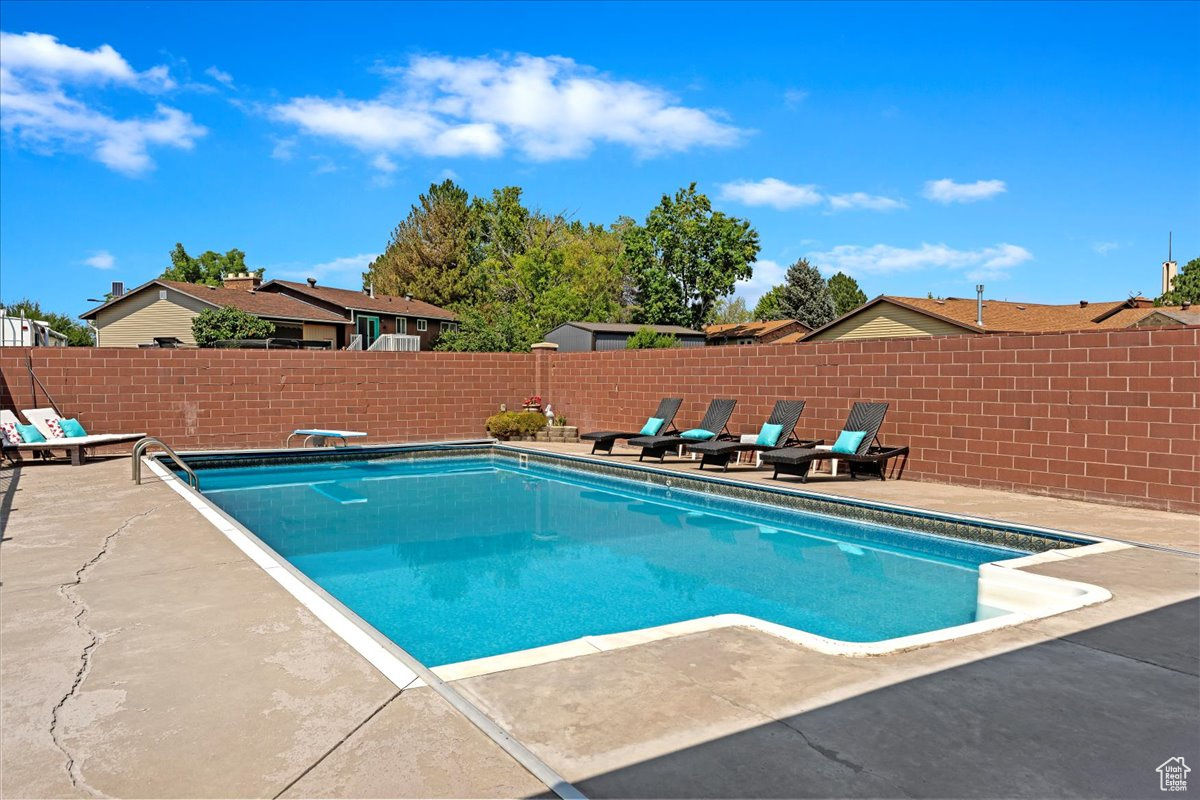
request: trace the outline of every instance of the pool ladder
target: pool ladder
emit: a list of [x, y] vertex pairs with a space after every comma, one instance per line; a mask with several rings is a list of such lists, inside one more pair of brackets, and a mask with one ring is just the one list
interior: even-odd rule
[[199, 480], [195, 471], [181, 459], [179, 455], [168, 445], [155, 437], [144, 437], [135, 444], [132, 453], [132, 478], [139, 486], [141, 482], [141, 473], [142, 457], [147, 449], [152, 446], [159, 446], [187, 476], [189, 486], [199, 491]]

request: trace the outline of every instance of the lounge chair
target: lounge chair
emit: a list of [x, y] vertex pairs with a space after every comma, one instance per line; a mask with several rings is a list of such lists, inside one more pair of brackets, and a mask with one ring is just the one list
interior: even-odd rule
[[852, 452], [843, 452], [838, 450], [791, 447], [770, 451], [762, 455], [762, 461], [774, 467], [773, 479], [778, 479], [781, 473], [799, 476], [802, 482], [806, 482], [812, 464], [816, 461], [833, 459], [847, 464], [851, 479], [855, 479], [861, 473], [877, 475], [881, 480], [886, 479], [887, 463], [892, 458], [904, 456], [896, 479], [902, 477], [909, 451], [909, 447], [885, 447], [878, 441], [878, 432], [881, 427], [888, 408], [888, 403], [866, 402], [856, 402], [850, 412], [839, 440], [851, 434], [863, 434]]
[[[12, 456], [12, 452], [29, 451], [36, 453], [42, 453], [61, 450], [70, 456], [72, 465], [82, 465], [86, 459], [86, 448], [136, 441], [144, 437], [146, 433], [110, 434], [95, 434], [71, 437], [59, 437], [52, 428], [49, 422], [61, 420], [60, 415], [53, 409], [44, 408], [23, 410], [22, 414], [37, 430], [45, 439], [40, 442], [26, 442], [11, 444], [6, 440], [3, 445], [7, 455]], [[9, 411], [0, 411], [0, 423], [10, 422], [15, 423], [20, 421]]]
[[661, 462], [667, 453], [680, 447], [705, 441], [727, 440], [732, 438], [726, 427], [736, 405], [737, 401], [733, 399], [714, 399], [710, 403], [704, 417], [697, 428], [675, 435], [640, 436], [629, 440], [630, 445], [643, 448], [638, 461], [643, 460], [647, 455], [657, 456]]
[[[656, 411], [647, 422], [647, 426], [655, 428], [654, 434], [658, 435], [677, 432], [674, 426], [673, 421], [682, 403], [682, 398], [663, 398], [660, 402]], [[592, 453], [611, 453], [616, 442], [622, 439], [628, 440], [644, 435], [648, 428], [644, 428], [643, 431], [635, 432], [602, 431], [587, 433], [580, 436], [581, 441], [593, 441]], [[653, 420], [660, 420], [656, 425], [651, 424]]]
[[777, 426], [773, 437], [768, 436], [772, 431], [766, 430], [759, 434], [759, 441], [750, 442], [742, 441], [703, 441], [689, 446], [689, 452], [701, 454], [700, 469], [707, 465], [718, 465], [727, 470], [730, 461], [742, 452], [760, 453], [788, 446], [811, 447], [821, 444], [822, 440], [801, 441], [796, 435], [795, 428], [805, 407], [805, 400], [778, 400], [764, 426]]

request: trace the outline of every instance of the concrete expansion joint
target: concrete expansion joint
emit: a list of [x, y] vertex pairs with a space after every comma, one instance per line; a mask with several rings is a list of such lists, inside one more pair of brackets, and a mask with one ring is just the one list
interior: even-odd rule
[[281, 797], [332, 754], [368, 723], [404, 693], [405, 689], [398, 689], [339, 739], [308, 766], [304, 769], [273, 796], [272, 800], [277, 800]]
[[89, 608], [74, 590], [84, 583], [89, 572], [106, 557], [113, 542], [137, 520], [146, 517], [158, 510], [158, 505], [147, 510], [131, 516], [105, 537], [98, 552], [77, 570], [73, 581], [58, 586], [58, 594], [68, 601], [76, 611], [72, 619], [75, 625], [87, 636], [88, 640], [80, 655], [79, 664], [72, 683], [67, 692], [58, 700], [51, 712], [50, 735], [55, 745], [65, 756], [67, 773], [73, 787], [94, 797], [108, 797], [88, 784], [74, 755], [62, 740], [60, 713], [67, 703], [75, 696], [89, 673], [94, 652], [102, 640], [102, 636], [85, 623]]

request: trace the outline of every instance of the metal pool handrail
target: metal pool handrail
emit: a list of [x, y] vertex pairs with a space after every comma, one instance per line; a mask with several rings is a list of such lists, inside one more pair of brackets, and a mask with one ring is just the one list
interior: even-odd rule
[[167, 444], [154, 437], [143, 437], [134, 446], [132, 456], [132, 478], [139, 486], [141, 482], [141, 460], [144, 453], [150, 446], [158, 445], [188, 477], [188, 484], [199, 491], [199, 478], [195, 471], [181, 459], [179, 455]]

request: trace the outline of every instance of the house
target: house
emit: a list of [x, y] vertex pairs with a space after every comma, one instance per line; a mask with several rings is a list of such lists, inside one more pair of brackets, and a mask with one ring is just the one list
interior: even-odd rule
[[352, 324], [344, 316], [285, 295], [255, 291], [257, 276], [243, 274], [226, 278], [223, 286], [217, 287], [158, 278], [143, 284], [81, 315], [96, 328], [97, 347], [135, 347], [152, 343], [157, 338], [174, 338], [186, 345], [195, 345], [191, 321], [204, 310], [233, 307], [275, 323], [275, 337], [327, 341], [335, 347], [346, 338], [345, 330]]
[[398, 334], [420, 337], [420, 350], [432, 350], [443, 332], [458, 328], [458, 316], [453, 312], [413, 298], [378, 294], [372, 290], [358, 291], [331, 287], [319, 286], [316, 279], [309, 278], [306, 283], [278, 280], [272, 280], [255, 287], [258, 294], [272, 294], [297, 300], [339, 315], [351, 326], [344, 329], [347, 338], [339, 341], [338, 347], [346, 347], [355, 333], [362, 336], [361, 347], [366, 350], [381, 334]]
[[801, 336], [808, 333], [811, 329], [797, 320], [786, 319], [782, 320], [760, 321], [741, 323], [717, 324], [705, 326], [706, 345], [745, 345], [774, 343], [790, 336]]
[[624, 350], [629, 338], [642, 328], [649, 327], [657, 333], [675, 336], [683, 347], [704, 347], [706, 340], [705, 333], [679, 326], [663, 325], [647, 325], [612, 323], [567, 322], [555, 328], [545, 335], [544, 340], [559, 345], [559, 352], [581, 352], [607, 350]]
[[1066, 305], [1054, 305], [991, 300], [983, 300], [981, 307], [977, 298], [915, 298], [884, 295], [876, 298], [802, 337], [801, 341], [816, 341], [916, 337], [974, 333], [1027, 332], [1116, 329], [1157, 325], [1196, 324], [1183, 321], [1196, 315], [1188, 307], [1154, 307], [1151, 300], [1140, 296], [1126, 300], [1091, 303], [1087, 301]]

